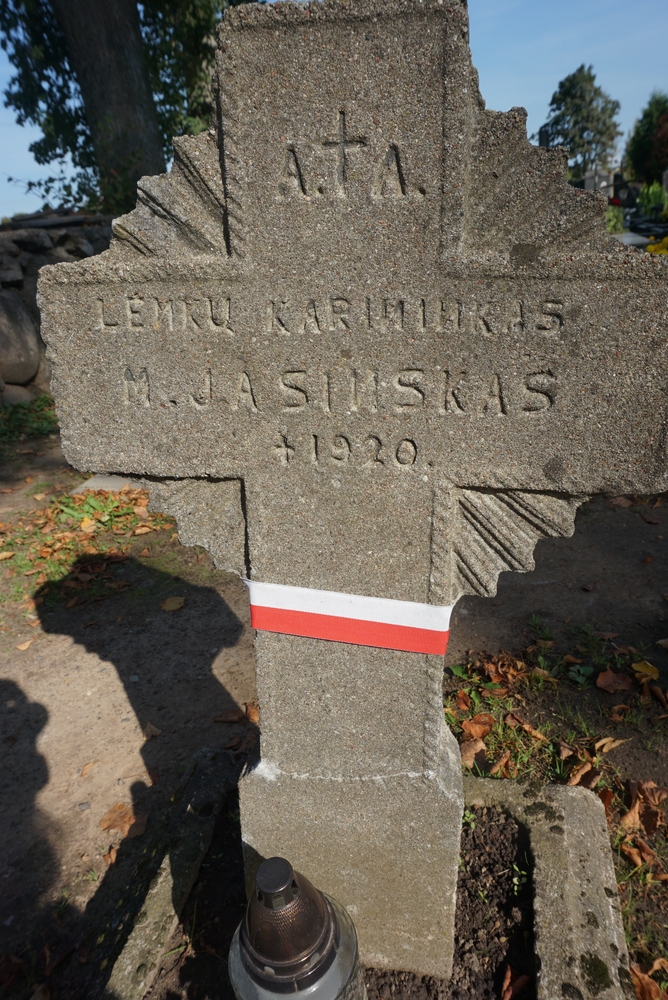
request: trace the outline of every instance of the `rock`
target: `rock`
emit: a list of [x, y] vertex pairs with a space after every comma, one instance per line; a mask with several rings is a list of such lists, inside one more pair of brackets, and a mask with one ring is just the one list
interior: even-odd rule
[[17, 259], [5, 252], [0, 259], [0, 283], [13, 285], [22, 282], [23, 278], [23, 271]]
[[19, 385], [4, 384], [4, 388], [1, 393], [1, 401], [3, 406], [8, 407], [20, 404], [29, 404], [33, 399], [33, 394], [26, 387]]
[[30, 381], [37, 373], [40, 363], [39, 339], [32, 319], [19, 294], [12, 290], [3, 290], [0, 294], [0, 374], [7, 383], [22, 385]]
[[25, 229], [12, 231], [11, 235], [12, 241], [21, 249], [33, 253], [51, 249], [54, 244], [49, 234], [43, 230], [37, 229]]

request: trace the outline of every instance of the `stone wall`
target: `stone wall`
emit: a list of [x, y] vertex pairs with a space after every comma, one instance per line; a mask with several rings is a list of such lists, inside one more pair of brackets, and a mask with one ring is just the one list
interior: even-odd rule
[[47, 264], [78, 261], [102, 252], [109, 247], [111, 236], [111, 217], [86, 213], [43, 212], [28, 216], [19, 216], [0, 226], [0, 391], [4, 403], [28, 401], [35, 390], [48, 392], [50, 379], [49, 367], [45, 357], [45, 347], [40, 335], [40, 316], [36, 301], [37, 274], [40, 268]]

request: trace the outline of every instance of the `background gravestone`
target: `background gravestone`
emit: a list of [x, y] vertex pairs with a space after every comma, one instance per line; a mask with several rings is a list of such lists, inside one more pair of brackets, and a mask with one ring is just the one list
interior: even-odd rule
[[[177, 516], [184, 540], [208, 546], [219, 566], [263, 582], [448, 607], [463, 593], [494, 594], [499, 571], [533, 569], [533, 548], [540, 537], [572, 534], [576, 506], [591, 494], [666, 490], [666, 264], [623, 247], [604, 234], [604, 200], [566, 185], [566, 152], [529, 146], [524, 111], [486, 112], [470, 60], [465, 4], [440, 0], [338, 3], [238, 7], [227, 12], [220, 34], [215, 121], [207, 134], [176, 140], [172, 173], [140, 181], [137, 210], [115, 222], [111, 251], [83, 264], [54, 266], [41, 274], [41, 305], [65, 454], [78, 467], [145, 477], [155, 504]], [[363, 962], [447, 977], [450, 971], [462, 796], [459, 754], [442, 712], [442, 657], [260, 632], [255, 643], [262, 719], [262, 763], [241, 782], [242, 824], [249, 870], [256, 858], [280, 853], [354, 914]]]

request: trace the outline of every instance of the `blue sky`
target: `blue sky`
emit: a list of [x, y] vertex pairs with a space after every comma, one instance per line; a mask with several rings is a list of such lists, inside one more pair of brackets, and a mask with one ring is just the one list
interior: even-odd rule
[[[549, 100], [559, 80], [583, 63], [593, 65], [599, 85], [621, 103], [620, 122], [626, 136], [654, 88], [668, 91], [668, 2], [662, 0], [492, 0], [469, 0], [473, 60], [479, 71], [482, 92], [489, 109], [506, 110], [518, 104], [529, 111], [528, 128], [530, 134], [538, 129], [547, 115]], [[38, 135], [37, 129], [17, 126], [10, 110], [0, 106], [0, 217], [39, 209], [39, 198], [25, 194], [22, 186], [7, 182], [7, 175], [26, 180], [44, 177], [49, 168], [37, 166], [27, 148]], [[0, 51], [0, 92], [4, 90], [12, 73], [5, 53]]]

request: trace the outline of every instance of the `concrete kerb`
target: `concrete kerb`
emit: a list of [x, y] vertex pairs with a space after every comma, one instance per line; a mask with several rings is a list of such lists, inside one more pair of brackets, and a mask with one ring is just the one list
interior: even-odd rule
[[[533, 857], [534, 913], [538, 973], [537, 1000], [629, 1000], [634, 996], [604, 809], [599, 799], [586, 789], [474, 778], [468, 774], [464, 779], [465, 805], [496, 807], [506, 811], [526, 828]], [[190, 777], [179, 798], [179, 807], [164, 839], [163, 861], [152, 879], [130, 935], [114, 965], [104, 996], [109, 1000], [141, 1000], [155, 980], [166, 944], [178, 923], [179, 915], [196, 878], [212, 837], [215, 822], [226, 798], [238, 780], [241, 767], [229, 753], [217, 754], [206, 751], [198, 757]]]
[[628, 965], [628, 956], [604, 809], [598, 797], [588, 790], [562, 786], [483, 779], [468, 775], [463, 779], [466, 807], [480, 806], [497, 807], [509, 813], [526, 828], [533, 856], [534, 918], [538, 975], [537, 1000], [582, 1000], [599, 997], [603, 1000], [628, 1000], [635, 996]]
[[115, 961], [103, 995], [108, 1000], [141, 1000], [157, 977], [167, 941], [177, 926], [180, 914], [197, 877], [203, 860], [210, 845], [216, 820], [228, 795], [237, 784], [243, 761], [235, 759], [231, 752], [204, 750], [196, 757], [189, 779], [177, 794], [171, 821], [167, 823], [151, 855], [157, 861], [141, 906], [134, 919], [132, 928], [122, 949]]

